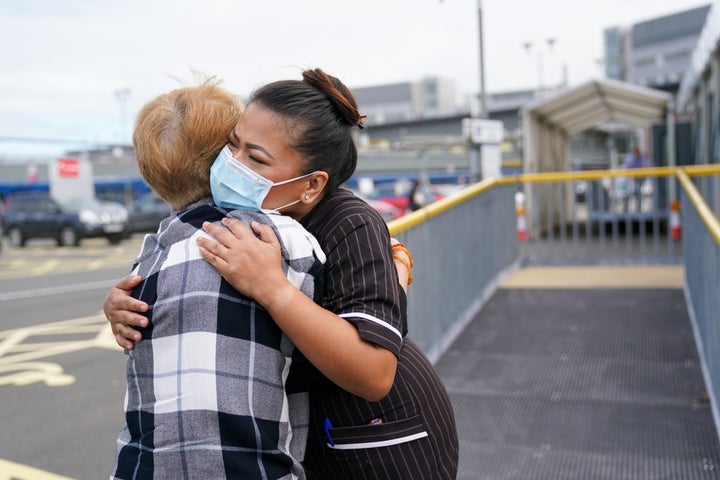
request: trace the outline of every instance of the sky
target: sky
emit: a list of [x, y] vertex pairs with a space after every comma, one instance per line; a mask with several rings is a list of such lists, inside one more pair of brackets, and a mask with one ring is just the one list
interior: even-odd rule
[[[452, 79], [464, 92], [477, 93], [480, 89], [478, 0], [254, 0], [0, 0], [0, 159], [27, 151], [59, 156], [69, 143], [10, 141], [17, 138], [106, 143], [129, 143], [134, 118], [141, 106], [156, 95], [194, 81], [193, 72], [219, 77], [228, 89], [245, 97], [264, 83], [280, 79], [300, 79], [302, 69], [320, 67], [352, 88], [421, 80], [424, 76]], [[617, 25], [624, 26], [708, 4], [713, 0], [544, 0], [482, 0], [482, 15], [486, 93], [493, 93], [561, 83], [564, 70], [570, 87], [602, 76], [603, 29]]]

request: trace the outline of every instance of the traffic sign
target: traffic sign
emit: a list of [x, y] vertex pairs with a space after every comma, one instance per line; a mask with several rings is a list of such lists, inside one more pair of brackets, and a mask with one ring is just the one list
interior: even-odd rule
[[483, 119], [477, 118], [467, 118], [463, 120], [463, 130], [465, 134], [473, 143], [482, 144], [499, 144], [503, 141], [504, 135], [504, 127], [502, 122], [498, 120]]
[[78, 177], [80, 169], [79, 168], [79, 163], [77, 159], [69, 158], [60, 158], [57, 163], [58, 167], [58, 172], [60, 177], [69, 178], [73, 178]]

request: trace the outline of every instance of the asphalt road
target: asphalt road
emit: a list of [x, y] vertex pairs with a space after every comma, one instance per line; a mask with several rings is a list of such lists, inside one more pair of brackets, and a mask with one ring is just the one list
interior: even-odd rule
[[34, 480], [89, 479], [108, 478], [115, 449], [115, 440], [123, 423], [124, 377], [125, 356], [113, 340], [107, 323], [101, 313], [102, 302], [110, 286], [128, 271], [140, 247], [141, 237], [134, 237], [113, 247], [103, 240], [85, 240], [80, 248], [55, 247], [52, 242], [34, 242], [23, 248], [3, 248], [0, 254], [0, 404], [2, 408], [2, 426], [0, 430], [0, 479]]

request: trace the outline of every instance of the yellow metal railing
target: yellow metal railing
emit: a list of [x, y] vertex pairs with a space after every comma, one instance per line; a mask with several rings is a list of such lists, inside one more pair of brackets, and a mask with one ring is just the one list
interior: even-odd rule
[[[388, 224], [391, 233], [409, 246], [415, 258], [415, 281], [408, 296], [408, 319], [413, 336], [432, 359], [437, 359], [451, 341], [458, 336], [491, 296], [500, 279], [508, 272], [532, 262], [562, 262], [586, 265], [609, 263], [645, 264], [658, 263], [683, 263], [685, 295], [703, 369], [707, 391], [715, 414], [716, 426], [720, 432], [720, 334], [716, 325], [720, 311], [720, 223], [715, 202], [720, 194], [718, 178], [696, 179], [703, 176], [720, 175], [720, 164], [690, 166], [568, 172], [529, 173], [485, 180]], [[586, 181], [602, 188], [606, 180], [620, 177], [651, 179], [653, 189], [648, 195], [652, 200], [644, 209], [642, 198], [634, 211], [597, 206], [585, 196], [583, 212], [577, 213], [573, 181]], [[537, 212], [558, 207], [558, 216], [547, 215], [544, 235], [522, 238], [514, 232], [513, 215], [521, 185], [528, 198], [542, 189], [559, 195], [546, 195], [538, 201], [526, 205]], [[682, 234], [676, 236], [673, 227], [674, 216], [681, 212]], [[681, 199], [682, 209], [678, 213], [676, 199]], [[594, 207], [603, 210], [593, 218]], [[664, 228], [658, 227], [662, 216]], [[577, 233], [582, 225], [585, 234]], [[569, 211], [562, 209], [569, 202]]]
[[[720, 245], [720, 222], [705, 202], [697, 189], [689, 177], [688, 172], [681, 169], [677, 173], [677, 177], [686, 193], [704, 224], [716, 242]], [[717, 172], [720, 173], [720, 167]]]
[[720, 243], [720, 229], [718, 220], [702, 199], [689, 177], [712, 175], [720, 175], [720, 164], [709, 164], [675, 167], [656, 167], [628, 169], [549, 172], [535, 173], [524, 173], [485, 180], [472, 185], [457, 193], [393, 221], [388, 224], [391, 234], [394, 235], [407, 230], [460, 204], [495, 187], [528, 183], [544, 183], [574, 181], [589, 181], [623, 177], [639, 178], [648, 177], [676, 177], [687, 192], [704, 221], [716, 240]]
[[390, 222], [388, 224], [391, 235], [395, 235], [399, 233], [407, 230], [463, 203], [474, 197], [479, 195], [495, 187], [503, 184], [500, 179], [489, 179], [474, 184], [462, 190], [455, 194], [428, 205], [422, 208]]

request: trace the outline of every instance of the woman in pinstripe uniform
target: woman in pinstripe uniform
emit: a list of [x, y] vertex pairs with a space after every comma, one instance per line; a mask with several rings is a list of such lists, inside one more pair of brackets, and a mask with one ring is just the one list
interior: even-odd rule
[[[298, 289], [289, 285], [279, 265], [279, 249], [274, 235], [258, 225], [253, 233], [243, 225], [229, 221], [224, 224], [230, 229], [206, 228], [220, 243], [199, 242], [205, 258], [237, 289], [260, 303], [315, 367], [310, 374], [310, 432], [304, 465], [309, 479], [455, 479], [457, 470], [458, 445], [454, 414], [446, 391], [426, 356], [406, 335], [406, 298], [397, 278], [387, 226], [374, 210], [340, 185], [353, 174], [358, 156], [350, 132], [354, 126], [362, 128], [362, 120], [351, 92], [337, 79], [317, 69], [303, 72], [303, 80], [274, 82], [256, 91], [228, 143], [235, 157], [274, 183], [316, 171], [328, 172], [326, 184], [308, 185], [297, 181], [292, 188], [273, 186], [262, 204], [263, 208], [278, 209], [300, 221], [318, 240], [327, 257], [325, 294], [319, 305], [302, 299]], [[137, 333], [127, 326], [141, 324], [143, 317], [131, 313], [144, 308], [121, 291], [132, 289], [131, 279], [124, 279], [112, 290], [105, 302], [105, 311], [121, 346], [128, 347], [128, 340], [138, 340]]]

